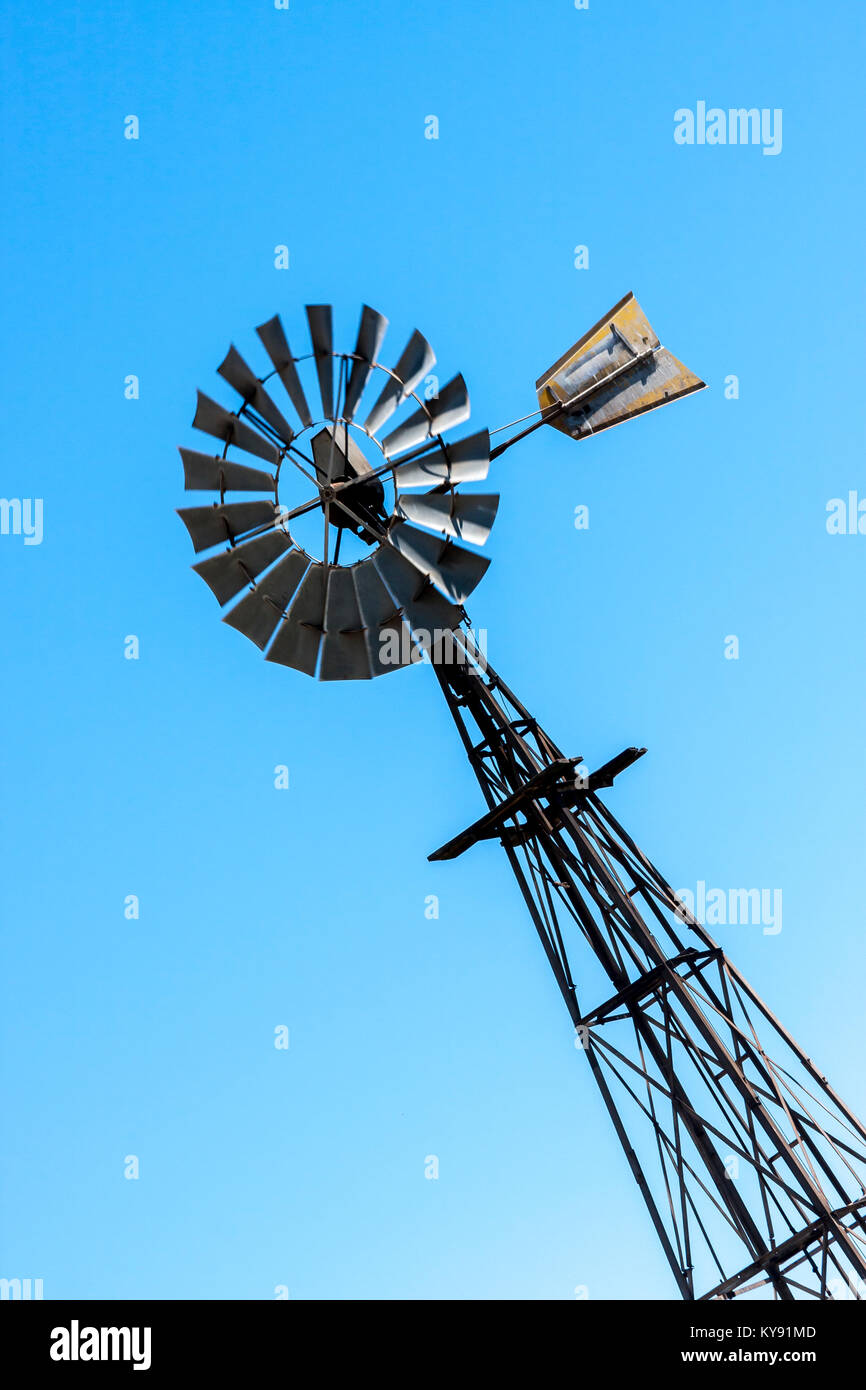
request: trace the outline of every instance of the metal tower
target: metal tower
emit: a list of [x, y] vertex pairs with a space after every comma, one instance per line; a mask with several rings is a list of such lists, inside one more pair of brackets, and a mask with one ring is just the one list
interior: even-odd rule
[[[627, 295], [536, 382], [538, 405], [532, 423], [491, 450], [487, 430], [454, 442], [444, 435], [469, 417], [469, 395], [461, 375], [437, 389], [432, 348], [416, 331], [392, 369], [378, 361], [388, 321], [365, 306], [353, 353], [334, 352], [330, 307], [307, 307], [312, 353], [293, 355], [278, 316], [257, 329], [273, 370], [258, 377], [233, 346], [218, 371], [242, 398], [233, 412], [200, 393], [194, 426], [224, 443], [221, 456], [181, 448], [187, 489], [220, 493], [213, 505], [180, 510], [197, 552], [220, 549], [194, 566], [223, 606], [242, 596], [223, 617], [272, 660], [323, 680], [368, 679], [429, 658], [488, 806], [487, 812], [429, 858], [452, 859], [483, 838], [501, 841], [682, 1298], [860, 1298], [866, 1285], [866, 1130], [616, 820], [597, 794], [646, 751], [632, 747], [589, 774], [578, 757], [563, 755], [476, 648], [463, 605], [490, 563], [456, 541], [482, 546], [497, 516], [498, 496], [458, 490], [486, 478], [491, 460], [545, 423], [578, 440], [697, 390], [704, 384], [662, 346], [632, 295]], [[314, 422], [298, 368], [307, 361], [316, 378], [323, 416]], [[321, 560], [294, 529], [316, 517], [325, 521]], [[279, 498], [286, 477], [306, 480], [314, 495], [291, 507]], [[301, 424], [291, 425], [264, 386], [278, 376]], [[385, 382], [362, 426], [354, 418], [362, 397], [377, 371]], [[412, 399], [417, 407], [380, 441], [382, 427]], [[226, 503], [226, 492], [267, 493], [267, 500]], [[232, 447], [267, 463], [267, 470], [228, 457]], [[371, 464], [362, 445], [381, 451]], [[416, 394], [425, 379], [436, 389]]]
[[455, 858], [481, 839], [500, 839], [683, 1299], [770, 1295], [781, 1299], [859, 1297], [866, 1284], [866, 1130], [610, 812], [597, 794], [646, 751], [631, 747], [589, 775], [575, 773], [582, 759], [565, 756], [462, 632], [453, 639], [462, 656], [436, 665], [436, 672], [489, 809], [480, 819], [430, 856], [431, 861]]

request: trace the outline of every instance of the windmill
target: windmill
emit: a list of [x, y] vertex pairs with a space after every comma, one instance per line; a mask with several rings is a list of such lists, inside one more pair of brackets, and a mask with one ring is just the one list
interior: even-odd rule
[[[390, 369], [381, 361], [387, 320], [364, 306], [353, 352], [334, 351], [330, 306], [307, 306], [311, 351], [293, 355], [278, 315], [256, 330], [270, 366], [260, 377], [233, 346], [217, 370], [239, 399], [232, 410], [199, 393], [193, 426], [223, 446], [215, 454], [181, 448], [187, 490], [218, 494], [218, 500], [179, 511], [201, 560], [193, 566], [226, 610], [223, 618], [274, 661], [323, 680], [371, 679], [423, 660], [434, 670], [483, 795], [486, 812], [429, 857], [450, 860], [485, 838], [501, 842], [570, 1016], [579, 1043], [683, 1299], [858, 1299], [866, 1287], [866, 1130], [598, 796], [647, 750], [630, 747], [588, 773], [579, 757], [565, 755], [490, 665], [473, 636], [464, 605], [490, 563], [479, 553], [496, 517], [498, 496], [470, 488], [486, 480], [492, 460], [545, 424], [577, 441], [702, 388], [704, 384], [663, 347], [630, 293], [537, 380], [538, 410], [502, 430], [533, 421], [492, 448], [487, 430], [450, 437], [470, 416], [468, 391], [460, 374], [435, 390], [433, 351], [417, 331]], [[322, 415], [314, 418], [302, 374], [317, 387]], [[277, 404], [266, 386], [274, 377], [289, 403]], [[237, 494], [258, 494], [256, 500], [225, 500]], [[372, 402], [360, 421], [362, 397]]]

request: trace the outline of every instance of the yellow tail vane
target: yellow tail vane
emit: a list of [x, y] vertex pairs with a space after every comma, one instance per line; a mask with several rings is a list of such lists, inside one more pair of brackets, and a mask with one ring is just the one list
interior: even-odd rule
[[586, 437], [703, 388], [706, 384], [663, 347], [631, 291], [535, 382], [538, 399], [545, 421], [575, 439]]

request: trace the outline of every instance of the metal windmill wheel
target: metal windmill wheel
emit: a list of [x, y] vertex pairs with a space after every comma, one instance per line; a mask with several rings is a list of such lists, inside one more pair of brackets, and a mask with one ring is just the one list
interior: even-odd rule
[[[445, 433], [469, 419], [469, 397], [462, 375], [457, 375], [429, 400], [417, 393], [437, 360], [425, 337], [415, 331], [392, 369], [378, 362], [388, 320], [365, 305], [353, 353], [333, 350], [331, 306], [307, 307], [312, 353], [294, 358], [278, 315], [257, 329], [273, 370], [259, 379], [233, 345], [217, 371], [242, 399], [234, 413], [200, 392], [193, 426], [224, 443], [221, 456], [181, 448], [187, 489], [219, 492], [218, 504], [179, 510], [197, 552], [230, 545], [193, 566], [223, 605], [249, 590], [223, 618], [266, 652], [266, 658], [325, 680], [368, 679], [405, 666], [423, 651], [435, 651], [463, 617], [460, 606], [482, 577], [490, 562], [460, 542], [483, 545], [495, 518], [499, 497], [484, 493], [461, 494], [458, 486], [486, 478], [491, 455], [488, 431], [449, 441]], [[312, 513], [324, 519], [319, 556], [294, 536], [292, 527]], [[315, 421], [297, 367], [306, 360], [314, 366], [322, 413]], [[264, 386], [275, 375], [284, 386], [300, 426], [289, 423]], [[362, 424], [355, 422], [361, 400], [368, 388], [380, 388]], [[229, 458], [231, 447], [266, 462], [269, 472]], [[226, 502], [227, 493], [268, 493], [273, 500]], [[361, 557], [345, 563], [349, 537], [360, 543]], [[307, 500], [293, 503], [299, 484]]]

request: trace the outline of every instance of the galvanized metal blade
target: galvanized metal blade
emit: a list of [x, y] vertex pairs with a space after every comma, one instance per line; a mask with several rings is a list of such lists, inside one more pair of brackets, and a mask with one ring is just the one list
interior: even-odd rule
[[423, 486], [430, 487], [440, 483], [453, 484], [484, 480], [488, 475], [490, 459], [490, 436], [486, 429], [475, 434], [430, 450], [420, 457], [395, 466], [394, 481], [398, 488]]
[[222, 406], [199, 391], [197, 395], [197, 407], [192, 427], [275, 464], [279, 460], [279, 451], [276, 446]]
[[293, 548], [221, 620], [245, 635], [260, 649], [264, 650], [309, 565], [309, 556]]
[[256, 331], [303, 425], [308, 428], [313, 422], [310, 411], [279, 315], [275, 315], [272, 319], [257, 327]]
[[416, 566], [391, 546], [384, 545], [373, 555], [373, 562], [379, 574], [399, 603], [417, 641], [434, 658], [442, 652], [444, 637], [460, 624], [463, 616], [460, 609], [448, 602], [418, 570]]
[[412, 656], [411, 630], [402, 618], [399, 604], [388, 590], [376, 568], [373, 557], [368, 557], [351, 569], [365, 632], [365, 639], [373, 678], [411, 663]]
[[360, 609], [351, 569], [337, 567], [330, 570], [328, 580], [325, 616], [325, 629], [319, 673], [319, 680], [371, 679], [372, 673]]
[[292, 540], [284, 531], [278, 529], [197, 563], [192, 567], [206, 582], [221, 605], [229, 601], [284, 552], [292, 547]]
[[398, 362], [364, 423], [364, 427], [368, 434], [374, 435], [394, 412], [411, 394], [423, 377], [431, 371], [436, 359], [432, 349], [426, 339], [416, 329]]
[[314, 677], [324, 625], [325, 595], [325, 568], [320, 562], [313, 562], [305, 573], [286, 617], [280, 625], [266, 656], [267, 661], [287, 665]]
[[382, 315], [364, 304], [354, 353], [355, 359], [351, 366], [341, 418], [351, 421], [378, 356], [387, 330], [388, 320]]
[[342, 633], [325, 633], [322, 645], [322, 655], [319, 672], [319, 679], [323, 681], [346, 680], [370, 680], [373, 674], [364, 632], [359, 630], [354, 632]]
[[352, 436], [347, 425], [338, 424], [334, 426], [326, 426], [313, 437], [311, 444], [316, 470], [321, 482], [330, 482], [348, 472], [357, 476], [371, 471], [370, 465]]
[[385, 456], [390, 458], [435, 436], [440, 435], [466, 421], [471, 414], [468, 391], [462, 374], [458, 374], [443, 388], [438, 397], [432, 400], [427, 408], [420, 407], [382, 441], [382, 446]]
[[196, 552], [236, 539], [256, 527], [278, 520], [280, 514], [273, 502], [256, 501], [258, 502], [235, 503], [205, 507], [178, 509], [178, 514], [187, 528]]
[[294, 437], [294, 431], [254, 373], [235, 347], [231, 345], [224, 360], [217, 370], [220, 375], [241, 395], [245, 404], [249, 404], [274, 430], [287, 447]]
[[390, 542], [400, 553], [444, 592], [455, 603], [463, 603], [480, 581], [489, 566], [489, 560], [454, 544], [418, 530], [404, 522], [393, 525], [389, 533]]
[[274, 492], [275, 486], [274, 476], [262, 470], [256, 469], [219, 457], [180, 447], [179, 451], [183, 462], [186, 490]]
[[321, 397], [324, 417], [332, 420], [334, 415], [333, 392], [332, 321], [332, 310], [330, 305], [307, 305], [306, 309]]
[[433, 530], [478, 545], [485, 543], [494, 522], [500, 500], [497, 494], [464, 494], [431, 492], [423, 495], [406, 496], [399, 499], [397, 510], [402, 517]]

